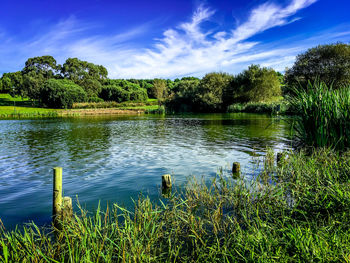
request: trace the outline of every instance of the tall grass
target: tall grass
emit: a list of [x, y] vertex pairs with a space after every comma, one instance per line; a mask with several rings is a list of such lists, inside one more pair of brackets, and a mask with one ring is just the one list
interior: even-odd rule
[[339, 150], [345, 150], [350, 148], [350, 87], [346, 87], [341, 89], [335, 90], [330, 87], [328, 87], [323, 83], [319, 83], [315, 82], [314, 84], [309, 83], [307, 89], [295, 89], [294, 91], [295, 95], [288, 98], [291, 108], [298, 116], [295, 126], [296, 134], [299, 140], [304, 146], [321, 147], [332, 147]]
[[288, 105], [287, 103], [283, 101], [284, 102], [257, 102], [239, 103], [233, 104], [228, 107], [227, 112], [232, 113], [238, 112], [255, 113], [276, 114], [284, 114], [289, 111], [288, 110]]
[[140, 198], [135, 204], [134, 211], [129, 211], [117, 205], [102, 213], [99, 209], [93, 216], [82, 210], [80, 215], [75, 215], [75, 220], [63, 222], [62, 231], [55, 237], [32, 224], [21, 229], [7, 231], [2, 227], [0, 231], [0, 262], [7, 262], [350, 262], [350, 154], [339, 155], [331, 151], [319, 151], [308, 157], [302, 153], [292, 154], [276, 167], [270, 154], [265, 161], [265, 168], [258, 177], [248, 180], [219, 176], [209, 184], [192, 179], [182, 192], [172, 194], [169, 200], [156, 205], [147, 198]]

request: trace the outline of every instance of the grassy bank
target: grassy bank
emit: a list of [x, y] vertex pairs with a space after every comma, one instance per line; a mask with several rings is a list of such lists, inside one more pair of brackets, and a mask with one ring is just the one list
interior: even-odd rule
[[32, 225], [13, 231], [0, 230], [0, 261], [5, 262], [350, 262], [350, 154], [340, 155], [330, 151], [321, 150], [308, 157], [302, 153], [292, 154], [279, 165], [274, 165], [270, 154], [265, 161], [265, 170], [253, 181], [220, 176], [208, 184], [191, 180], [182, 193], [174, 193], [168, 201], [158, 206], [146, 198], [141, 198], [136, 202], [133, 210], [129, 211], [117, 205], [103, 213], [98, 210], [93, 216], [84, 211], [71, 222], [63, 222], [63, 230], [57, 238]]
[[16, 97], [14, 98], [7, 94], [0, 94], [0, 118], [6, 118], [49, 117], [79, 116], [90, 115], [99, 115], [122, 114], [136, 114], [146, 112], [154, 112], [158, 110], [158, 103], [156, 99], [149, 99], [145, 102], [125, 102], [121, 103], [111, 102], [87, 103], [77, 103], [73, 105], [73, 109], [68, 109], [64, 110], [60, 109], [52, 109], [40, 107], [34, 107], [33, 102], [25, 98]]

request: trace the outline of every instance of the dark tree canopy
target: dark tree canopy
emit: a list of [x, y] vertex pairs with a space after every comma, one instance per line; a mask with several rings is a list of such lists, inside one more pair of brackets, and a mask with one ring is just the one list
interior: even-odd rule
[[288, 88], [297, 87], [301, 86], [306, 88], [308, 82], [314, 83], [316, 81], [324, 82], [327, 85], [337, 89], [338, 88], [350, 85], [350, 45], [341, 43], [336, 43], [338, 44], [320, 45], [310, 49], [304, 53], [298, 55], [292, 68], [286, 71], [285, 78]]

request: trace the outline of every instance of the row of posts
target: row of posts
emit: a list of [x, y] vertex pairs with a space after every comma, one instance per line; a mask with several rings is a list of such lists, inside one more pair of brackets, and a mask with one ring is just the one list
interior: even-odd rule
[[[69, 197], [63, 197], [62, 194], [63, 187], [62, 186], [62, 167], [55, 167], [53, 170], [53, 220], [54, 224], [58, 229], [60, 226], [60, 222], [69, 219], [73, 218], [73, 214], [72, 199]], [[171, 192], [172, 185], [171, 174], [162, 175], [162, 195], [168, 196]], [[232, 174], [234, 178], [239, 177], [241, 170], [240, 163], [235, 161], [232, 165]], [[285, 157], [284, 153], [277, 153], [277, 164], [279, 164]]]

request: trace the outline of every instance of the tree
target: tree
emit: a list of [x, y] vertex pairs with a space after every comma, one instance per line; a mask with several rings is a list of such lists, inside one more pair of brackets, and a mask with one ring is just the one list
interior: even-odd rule
[[199, 79], [195, 79], [193, 80], [181, 80], [175, 81], [175, 84], [173, 88], [172, 93], [166, 101], [166, 106], [170, 111], [181, 112], [185, 112], [198, 111], [197, 91], [199, 84]]
[[85, 90], [89, 97], [94, 97], [98, 95], [101, 91], [102, 86], [101, 85], [103, 81], [107, 78], [108, 72], [106, 68], [101, 65], [97, 65], [89, 62], [80, 60], [77, 58], [68, 58], [62, 66], [61, 71], [62, 75], [66, 78], [81, 86]]
[[54, 77], [59, 72], [60, 66], [58, 66], [56, 60], [51, 56], [41, 56], [39, 57], [30, 58], [25, 62], [25, 66], [23, 70], [22, 69], [23, 74], [34, 73], [42, 75], [45, 80], [49, 79]]
[[2, 90], [11, 94], [11, 96], [21, 95], [24, 96], [22, 88], [23, 84], [23, 79], [22, 74], [19, 70], [18, 72], [6, 73], [4, 73], [1, 79], [1, 82]]
[[200, 111], [217, 112], [223, 110], [224, 106], [223, 101], [224, 103], [223, 96], [227, 94], [225, 91], [227, 90], [233, 79], [233, 76], [226, 73], [218, 73], [212, 72], [214, 73], [209, 73], [205, 75], [199, 84], [197, 96], [197, 100], [199, 104]]
[[273, 97], [281, 96], [281, 85], [279, 76], [273, 69], [264, 67], [262, 68], [258, 65], [250, 65], [249, 68], [236, 76], [233, 83], [233, 94], [234, 102], [251, 102], [267, 101], [273, 99]]
[[312, 48], [303, 53], [298, 55], [292, 68], [286, 71], [285, 78], [288, 89], [301, 86], [306, 88], [308, 82], [314, 83], [316, 81], [324, 82], [327, 86], [331, 86], [336, 89], [350, 85], [350, 45], [341, 43], [335, 43], [337, 44], [322, 45]]
[[162, 104], [164, 100], [167, 95], [167, 89], [166, 80], [160, 79], [154, 79], [153, 84], [153, 93], [155, 98], [158, 99], [159, 106], [160, 105]]
[[43, 103], [44, 104], [49, 107], [56, 108], [72, 108], [74, 102], [82, 102], [86, 101], [87, 97], [85, 92], [80, 86], [69, 80], [63, 79], [50, 79], [45, 81], [40, 93], [41, 98]]

